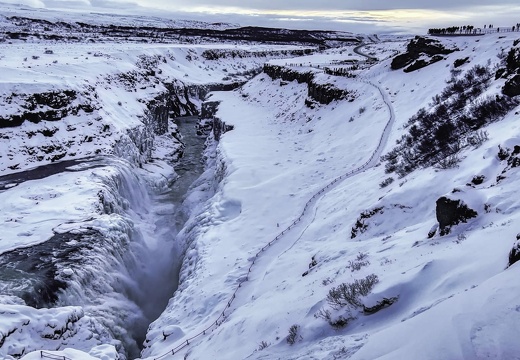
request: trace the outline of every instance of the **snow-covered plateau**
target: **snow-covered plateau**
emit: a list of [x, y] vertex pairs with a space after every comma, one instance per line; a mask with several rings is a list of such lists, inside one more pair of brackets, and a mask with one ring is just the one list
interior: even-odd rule
[[[199, 36], [190, 44], [184, 34], [181, 42], [139, 41], [112, 36], [70, 40], [64, 24], [81, 21], [78, 14], [45, 13], [13, 7], [2, 16], [4, 41], [0, 42], [0, 355], [4, 359], [128, 359], [520, 359], [520, 264], [519, 198], [517, 194], [520, 160], [519, 96], [520, 92], [520, 32], [445, 37], [351, 36], [321, 33], [314, 40], [296, 41], [291, 36], [267, 42], [241, 38], [220, 41], [222, 35]], [[38, 37], [33, 28], [13, 37], [13, 27], [44, 25], [61, 37]], [[179, 22], [177, 26], [225, 32], [237, 26]], [[136, 19], [120, 17], [111, 19], [124, 28], [135, 26]], [[159, 28], [160, 20], [140, 18], [138, 23]], [[110, 26], [110, 16], [106, 15], [94, 25]]]

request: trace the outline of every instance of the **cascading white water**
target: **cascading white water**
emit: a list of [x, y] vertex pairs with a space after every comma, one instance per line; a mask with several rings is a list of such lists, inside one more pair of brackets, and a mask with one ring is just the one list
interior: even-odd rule
[[[179, 269], [182, 261], [183, 245], [176, 243], [176, 236], [184, 225], [191, 209], [182, 205], [191, 185], [205, 169], [202, 159], [205, 139], [196, 135], [196, 118], [190, 117], [177, 120], [185, 147], [184, 155], [176, 169], [178, 177], [169, 181], [159, 181], [163, 186], [158, 186], [158, 178], [120, 158], [92, 158], [71, 164], [90, 185], [90, 204], [97, 207], [90, 218], [67, 222], [53, 228], [54, 235], [40, 244], [14, 250], [0, 255], [0, 266], [8, 270], [0, 274], [0, 290], [2, 295], [24, 300], [26, 305], [37, 308], [52, 307], [62, 308], [70, 305], [81, 306], [86, 316], [94, 322], [86, 326], [86, 331], [95, 337], [89, 340], [89, 346], [111, 342], [111, 338], [119, 340], [112, 342], [123, 357], [132, 358], [139, 357], [149, 324], [161, 314], [177, 287]], [[68, 167], [58, 167], [52, 173], [70, 171]], [[27, 178], [40, 174], [43, 169], [36, 169], [35, 174], [29, 173]], [[163, 189], [161, 193], [153, 192], [158, 188]], [[87, 318], [82, 324], [89, 324]]]

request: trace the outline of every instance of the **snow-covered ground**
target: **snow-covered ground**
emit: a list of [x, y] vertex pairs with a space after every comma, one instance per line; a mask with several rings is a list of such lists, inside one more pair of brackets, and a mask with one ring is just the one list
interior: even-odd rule
[[[222, 137], [217, 151], [224, 174], [217, 192], [197, 218], [196, 238], [185, 260], [180, 287], [162, 316], [152, 325], [144, 357], [201, 359], [214, 358], [243, 359], [378, 359], [519, 358], [520, 348], [515, 338], [520, 329], [518, 265], [507, 268], [508, 255], [518, 232], [517, 174], [512, 168], [499, 183], [496, 178], [508, 164], [497, 159], [498, 145], [511, 148], [519, 142], [516, 110], [485, 129], [490, 139], [477, 149], [465, 149], [459, 167], [447, 170], [430, 168], [419, 170], [384, 187], [379, 186], [389, 176], [379, 163], [322, 192], [301, 220], [286, 233], [285, 229], [299, 218], [308, 200], [334, 178], [358, 167], [371, 157], [390, 115], [377, 86], [387, 94], [396, 116], [385, 151], [390, 150], [403, 132], [403, 125], [419, 108], [427, 106], [433, 96], [443, 91], [456, 59], [470, 57], [469, 63], [460, 67], [464, 71], [477, 64], [498, 63], [497, 55], [511, 47], [516, 34], [511, 35], [445, 39], [461, 48], [445, 60], [411, 73], [390, 70], [390, 59], [363, 71], [357, 79], [336, 78], [342, 88], [349, 88], [357, 94], [353, 102], [335, 102], [312, 109], [306, 107], [307, 85], [273, 80], [263, 73], [232, 93], [214, 93], [211, 99], [222, 101], [217, 115], [235, 128]], [[369, 308], [385, 298], [398, 298], [394, 304], [371, 315], [363, 314], [362, 308], [334, 310], [325, 299], [331, 288], [375, 274], [378, 280], [370, 294], [361, 300]], [[479, 213], [477, 217], [453, 228], [449, 235], [427, 238], [436, 221], [436, 200], [445, 194], [463, 200]], [[332, 328], [319, 314], [328, 310], [333, 318], [354, 317], [343, 329]], [[378, 57], [407, 45], [394, 43], [371, 45], [369, 51]], [[365, 220], [366, 230], [352, 239], [352, 230], [362, 211], [375, 211]], [[171, 351], [210, 326], [210, 331], [192, 340], [172, 357]], [[499, 93], [504, 80], [492, 81], [488, 94]], [[486, 179], [482, 185], [468, 186], [473, 176], [484, 174]], [[293, 324], [297, 330], [292, 346], [286, 340]], [[329, 56], [311, 60], [320, 65], [330, 60]], [[262, 248], [274, 239], [273, 245]]]
[[[490, 138], [478, 148], [463, 149], [458, 167], [445, 170], [430, 168], [417, 170], [402, 178], [387, 173], [378, 157], [392, 149], [405, 130], [406, 121], [444, 89], [457, 59], [470, 58], [460, 69], [463, 73], [476, 64], [494, 67], [517, 38], [515, 33], [441, 39], [460, 48], [439, 62], [410, 73], [389, 70], [392, 56], [406, 49], [407, 39], [385, 36], [360, 50], [379, 61], [352, 71], [356, 79], [324, 74], [322, 68], [364, 58], [348, 46], [302, 57], [289, 54], [299, 46], [134, 44], [126, 43], [0, 43], [0, 119], [0, 176], [9, 175], [0, 182], [0, 254], [21, 251], [64, 237], [67, 247], [78, 245], [68, 234], [83, 236], [103, 235], [98, 248], [86, 256], [56, 265], [57, 278], [76, 285], [50, 309], [35, 309], [25, 305], [10, 282], [21, 275], [6, 265], [0, 276], [3, 286], [0, 295], [0, 356], [29, 359], [57, 356], [74, 360], [115, 359], [122, 356], [119, 339], [129, 346], [134, 328], [143, 327], [142, 304], [163, 288], [154, 274], [157, 264], [170, 257], [172, 244], [163, 244], [165, 228], [157, 228], [158, 220], [172, 213], [171, 207], [153, 198], [176, 176], [171, 165], [181, 147], [170, 120], [168, 132], [159, 136], [152, 130], [153, 101], [187, 91], [188, 96], [177, 98], [181, 114], [192, 105], [199, 109], [202, 100], [197, 94], [211, 85], [245, 81], [265, 63], [289, 67], [291, 71], [315, 73], [313, 83], [349, 92], [349, 98], [324, 105], [310, 100], [308, 83], [273, 79], [263, 72], [232, 92], [213, 92], [208, 100], [220, 102], [217, 117], [235, 127], [206, 149], [207, 170], [195, 184], [184, 205], [191, 217], [176, 239], [183, 254], [179, 286], [161, 316], [149, 326], [141, 358], [242, 359], [519, 359], [520, 305], [519, 264], [506, 268], [509, 252], [518, 234], [519, 202], [515, 192], [519, 175], [497, 158], [498, 146], [511, 149], [520, 144], [516, 108], [500, 121], [485, 127]], [[436, 201], [442, 196], [464, 200], [479, 216], [452, 228], [450, 235], [427, 237], [436, 224]], [[370, 278], [375, 286], [354, 305], [332, 306], [326, 299], [332, 288]], [[67, 111], [58, 119], [26, 121], [27, 116], [50, 116], [56, 108]], [[160, 20], [121, 18], [118, 25], [153, 24]], [[64, 168], [41, 177], [39, 166], [54, 166], [68, 160]], [[498, 95], [505, 80], [493, 80], [485, 95]], [[386, 299], [392, 304], [370, 315], [370, 308]], [[475, 175], [485, 175], [483, 184], [468, 185]], [[61, 254], [61, 249], [49, 249], [51, 262]], [[53, 99], [53, 105], [42, 104], [39, 93]], [[8, 127], [5, 122], [25, 119], [19, 126]], [[39, 280], [28, 278], [20, 286]]]

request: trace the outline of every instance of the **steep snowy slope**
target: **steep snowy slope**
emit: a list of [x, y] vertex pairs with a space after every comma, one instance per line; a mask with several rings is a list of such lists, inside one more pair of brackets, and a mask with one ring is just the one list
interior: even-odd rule
[[[320, 74], [329, 57], [280, 61], [291, 68], [285, 73], [300, 72], [300, 82], [260, 75], [232, 93], [213, 93], [211, 100], [221, 101], [217, 116], [235, 128], [222, 136], [217, 149], [221, 180], [218, 191], [192, 223], [190, 247], [182, 269], [180, 286], [163, 315], [150, 327], [144, 358], [231, 359], [391, 359], [518, 358], [520, 348], [514, 336], [520, 331], [518, 263], [507, 269], [509, 253], [517, 237], [518, 203], [516, 193], [518, 174], [513, 166], [518, 140], [517, 107], [484, 129], [488, 139], [478, 146], [461, 147], [458, 165], [448, 168], [431, 167], [418, 169], [403, 177], [385, 173], [385, 163], [369, 161], [381, 142], [385, 154], [395, 146], [395, 141], [408, 131], [407, 122], [421, 107], [431, 108], [432, 97], [441, 93], [452, 76], [464, 76], [476, 64], [496, 70], [518, 36], [517, 33], [443, 39], [444, 46], [459, 49], [437, 62], [410, 73], [390, 69], [391, 58], [360, 70], [352, 70], [356, 79]], [[312, 100], [305, 72], [315, 72], [314, 83], [328, 84], [353, 94], [350, 98], [321, 105]], [[443, 237], [437, 229], [443, 216], [441, 197], [469, 206], [475, 213], [449, 228]], [[405, 51], [407, 42], [371, 44], [369, 52], [383, 60], [394, 50]], [[505, 80], [492, 78], [481, 95], [500, 96]], [[464, 64], [454, 70], [454, 61], [467, 58]], [[510, 150], [499, 159], [499, 145]]]

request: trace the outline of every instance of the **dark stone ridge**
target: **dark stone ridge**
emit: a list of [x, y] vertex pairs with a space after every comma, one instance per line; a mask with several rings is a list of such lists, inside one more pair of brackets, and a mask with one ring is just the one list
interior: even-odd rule
[[462, 222], [466, 223], [468, 219], [476, 217], [478, 214], [477, 212], [470, 208], [460, 200], [452, 200], [448, 198], [443, 196], [437, 200], [436, 205], [436, 218], [439, 223], [440, 231], [441, 236], [449, 234], [451, 227], [458, 224]]
[[13, 93], [5, 98], [5, 103], [10, 104], [16, 101], [20, 103], [21, 113], [3, 116], [0, 116], [0, 128], [16, 127], [27, 121], [34, 123], [38, 123], [43, 120], [50, 121], [58, 121], [69, 115], [76, 115], [81, 111], [88, 113], [92, 113], [96, 108], [90, 103], [88, 98], [83, 98], [81, 102], [75, 102], [78, 98], [78, 93], [74, 90], [64, 90], [30, 94], [17, 94]]
[[295, 43], [318, 46], [324, 48], [339, 44], [344, 45], [358, 44], [360, 40], [352, 34], [338, 31], [298, 30], [258, 27], [235, 27], [224, 29], [192, 28], [178, 28], [167, 26], [163, 27], [104, 24], [88, 24], [81, 22], [69, 22], [61, 21], [53, 22], [21, 16], [12, 16], [4, 18], [12, 27], [16, 26], [15, 31], [7, 31], [0, 29], [0, 38], [4, 37], [8, 39], [25, 41], [31, 39], [36, 39], [69, 42], [90, 41], [88, 42], [106, 41], [110, 40], [115, 41], [122, 39], [129, 42], [163, 43], [167, 42], [186, 43], [212, 42], [217, 43], [225, 41], [239, 42], [243, 41], [259, 43], [290, 44]]
[[352, 101], [356, 98], [354, 92], [337, 88], [329, 84], [321, 84], [314, 82], [315, 75], [312, 71], [300, 72], [286, 67], [266, 64], [264, 67], [264, 72], [274, 80], [278, 79], [289, 82], [295, 80], [299, 83], [306, 83], [308, 87], [308, 97], [321, 104], [328, 104], [333, 101], [338, 100], [345, 100]]
[[[443, 46], [440, 41], [419, 36], [416, 36], [407, 46], [407, 52], [404, 53], [397, 56], [392, 60], [391, 67], [394, 71], [403, 68], [405, 72], [410, 72], [424, 67], [435, 62], [445, 59], [442, 55], [446, 55], [458, 50], [457, 48], [449, 49]], [[425, 55], [429, 57], [429, 60], [419, 59], [421, 57]]]

